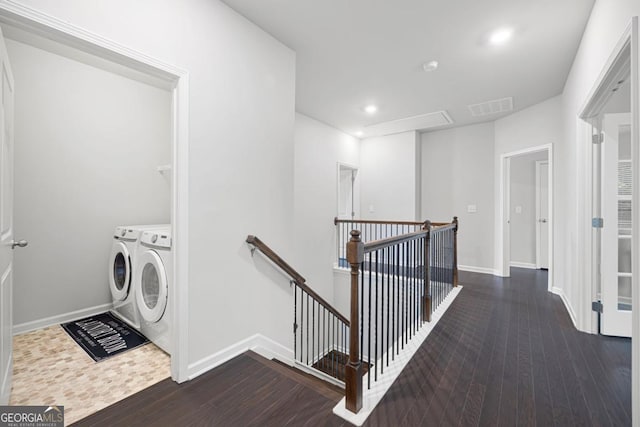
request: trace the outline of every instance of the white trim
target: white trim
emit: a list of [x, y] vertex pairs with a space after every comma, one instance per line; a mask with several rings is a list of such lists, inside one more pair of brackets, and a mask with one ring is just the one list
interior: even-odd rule
[[[541, 199], [541, 191], [540, 180], [541, 176], [540, 172], [542, 165], [547, 165], [547, 179], [548, 177], [549, 165], [548, 160], [537, 160], [535, 163], [535, 201], [536, 223], [535, 227], [536, 229], [536, 253], [535, 268], [542, 268], [541, 257], [540, 232], [541, 222], [540, 224], [541, 215], [540, 211]], [[548, 182], [547, 185], [547, 203], [548, 205], [549, 193]]]
[[[360, 426], [364, 423], [391, 386], [440, 320], [462, 289], [462, 286], [452, 288], [452, 290], [433, 313], [431, 322], [424, 323], [422, 327], [406, 345], [395, 358], [395, 363], [386, 368], [384, 374], [378, 375], [378, 381], [372, 383], [370, 391], [363, 388], [363, 405], [361, 410], [356, 414], [346, 409], [345, 397], [333, 408], [333, 413], [355, 425]], [[369, 372], [362, 377], [363, 384], [366, 383]], [[382, 354], [378, 360], [383, 361], [385, 354]]]
[[564, 293], [563, 289], [554, 286], [551, 290], [552, 293], [558, 295], [561, 299], [574, 326], [578, 330], [579, 330], [577, 322], [577, 318], [574, 310], [569, 301]]
[[549, 216], [548, 220], [549, 236], [549, 246], [548, 257], [549, 255], [548, 282], [547, 288], [550, 292], [554, 285], [554, 237], [553, 233], [554, 223], [554, 205], [553, 201], [555, 192], [554, 187], [554, 167], [553, 144], [550, 143], [501, 154], [500, 157], [500, 171], [499, 184], [500, 188], [499, 201], [499, 219], [497, 229], [496, 250], [499, 265], [497, 266], [498, 276], [506, 277], [510, 276], [509, 267], [510, 269], [509, 231], [506, 225], [508, 220], [509, 204], [510, 158], [517, 156], [545, 151], [548, 153], [547, 160], [549, 164], [549, 177], [548, 181], [549, 195]]
[[499, 271], [495, 269], [485, 267], [481, 267], [464, 265], [458, 265], [458, 270], [463, 271], [484, 274], [489, 274], [491, 275], [500, 276]]
[[[631, 102], [632, 124], [632, 162], [636, 166], [633, 179], [632, 211], [634, 216], [633, 223], [640, 224], [640, 173], [637, 173], [640, 162], [640, 35], [639, 20], [636, 15], [631, 22]], [[632, 303], [634, 308], [632, 312], [632, 402], [632, 424], [640, 427], [640, 292], [632, 292]], [[632, 259], [632, 271], [634, 272], [632, 280], [632, 289], [640, 290], [640, 278], [638, 274], [640, 270], [639, 256], [635, 255]], [[640, 227], [635, 226], [632, 232], [632, 253], [640, 254]]]
[[188, 217], [188, 201], [189, 105], [189, 93], [188, 72], [108, 39], [104, 37], [12, 0], [0, 0], [0, 20], [32, 33], [38, 34], [63, 44], [131, 68], [168, 82], [173, 86], [172, 112], [173, 126], [172, 195], [171, 199], [172, 239], [174, 250], [173, 296], [171, 294], [173, 307], [172, 332], [173, 350], [171, 360], [171, 377], [179, 383], [188, 379], [188, 252], [189, 240]]
[[528, 269], [538, 269], [537, 265], [534, 263], [511, 261], [510, 264], [511, 267], [521, 268]]
[[13, 336], [18, 335], [37, 330], [87, 317], [106, 312], [113, 308], [113, 303], [108, 303], [92, 307], [61, 314], [45, 318], [19, 324], [13, 325]]
[[579, 118], [585, 120], [595, 117], [600, 113], [612, 95], [611, 88], [619, 81], [621, 77], [627, 74], [624, 70], [628, 65], [631, 69], [629, 60], [621, 61], [621, 56], [626, 49], [630, 48], [633, 24], [633, 18], [631, 22], [624, 31], [602, 69], [590, 91], [586, 97], [580, 109]]
[[173, 140], [172, 173], [172, 210], [171, 214], [172, 224], [173, 267], [172, 288], [170, 295], [173, 306], [172, 341], [174, 350], [171, 359], [171, 370], [172, 378], [179, 383], [186, 381], [188, 377], [189, 321], [189, 234], [189, 87], [189, 76], [185, 73], [180, 77], [174, 90], [172, 110], [175, 124]]
[[188, 380], [191, 380], [207, 372], [244, 353], [249, 350], [253, 351], [268, 359], [276, 358], [285, 362], [290, 365], [293, 365], [293, 352], [289, 349], [265, 336], [260, 334], [255, 334], [228, 347], [189, 365], [189, 369]]
[[9, 405], [10, 400], [12, 376], [13, 368], [13, 357], [11, 357], [7, 365], [7, 369], [2, 374], [3, 382], [0, 386], [0, 405]]

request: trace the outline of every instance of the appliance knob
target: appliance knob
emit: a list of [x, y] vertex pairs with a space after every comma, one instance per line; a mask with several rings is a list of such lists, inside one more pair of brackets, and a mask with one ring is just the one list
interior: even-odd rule
[[156, 242], [158, 238], [157, 234], [154, 234], [151, 239], [152, 243], [156, 243]]
[[122, 230], [121, 232], [121, 236], [124, 237], [126, 234], [126, 230]]

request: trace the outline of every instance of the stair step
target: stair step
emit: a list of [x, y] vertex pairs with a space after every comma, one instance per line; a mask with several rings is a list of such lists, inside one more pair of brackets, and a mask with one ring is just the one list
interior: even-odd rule
[[249, 350], [246, 354], [253, 359], [291, 379], [301, 384], [314, 390], [327, 398], [337, 402], [341, 400], [344, 396], [344, 390], [337, 386], [321, 379], [313, 375], [309, 374], [287, 364], [277, 360], [270, 360], [265, 358], [254, 352]]
[[[348, 362], [349, 357], [347, 354], [334, 350], [332, 350], [321, 359], [314, 364], [313, 368], [321, 371], [344, 382], [345, 380], [345, 367]], [[363, 375], [368, 372], [369, 365], [363, 361], [362, 363]]]

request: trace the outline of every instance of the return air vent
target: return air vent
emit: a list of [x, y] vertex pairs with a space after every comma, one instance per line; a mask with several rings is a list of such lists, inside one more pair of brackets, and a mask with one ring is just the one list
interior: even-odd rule
[[453, 121], [446, 111], [439, 111], [390, 121], [380, 123], [365, 127], [364, 132], [365, 137], [380, 136], [416, 130], [422, 130], [449, 125], [453, 123]]
[[513, 97], [508, 97], [506, 98], [498, 99], [476, 104], [468, 105], [469, 109], [473, 117], [478, 117], [495, 114], [511, 111], [513, 110]]

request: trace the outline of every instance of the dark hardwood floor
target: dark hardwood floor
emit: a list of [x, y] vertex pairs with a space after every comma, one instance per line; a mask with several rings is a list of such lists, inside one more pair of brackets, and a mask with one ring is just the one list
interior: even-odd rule
[[[461, 272], [460, 279], [464, 289], [366, 422], [366, 426], [505, 425], [559, 425], [631, 425], [631, 355], [630, 340], [590, 335], [578, 332], [573, 326], [560, 298], [546, 291], [546, 272], [532, 270], [512, 269], [511, 279]], [[193, 425], [230, 426], [334, 426], [350, 425], [330, 412], [340, 396], [331, 388], [325, 388], [285, 367], [248, 352], [182, 386], [166, 380], [78, 422], [78, 426], [189, 426]]]

